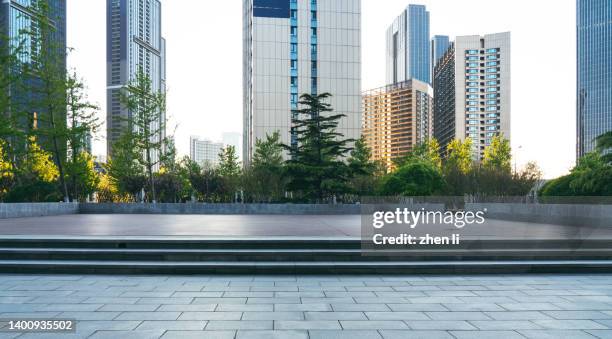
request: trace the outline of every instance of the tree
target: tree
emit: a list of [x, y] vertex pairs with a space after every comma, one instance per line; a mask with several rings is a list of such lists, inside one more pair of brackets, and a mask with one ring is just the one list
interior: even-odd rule
[[44, 150], [37, 144], [35, 137], [30, 137], [27, 147], [27, 151], [28, 156], [25, 158], [21, 167], [16, 175], [22, 178], [20, 182], [13, 186], [4, 199], [8, 202], [51, 202], [56, 201], [60, 198], [57, 194], [57, 180], [59, 176], [59, 172], [55, 163], [53, 162], [51, 153]]
[[539, 193], [543, 196], [612, 196], [612, 165], [606, 162], [598, 152], [591, 152], [579, 159], [578, 164], [571, 170], [570, 174], [548, 182]]
[[428, 196], [441, 191], [444, 186], [444, 180], [441, 171], [436, 167], [432, 163], [420, 160], [416, 160], [405, 164], [396, 171], [388, 175], [383, 181], [380, 194], [392, 196], [398, 195], [409, 196]]
[[229, 145], [222, 149], [219, 155], [218, 173], [222, 179], [223, 185], [223, 195], [226, 201], [232, 201], [234, 195], [239, 188], [241, 171], [241, 168], [236, 151], [234, 146]]
[[66, 172], [69, 178], [69, 190], [73, 199], [73, 200], [82, 201], [86, 199], [94, 193], [98, 187], [100, 182], [100, 178], [94, 167], [94, 159], [88, 152], [81, 152], [71, 157], [66, 164]]
[[351, 193], [361, 196], [370, 195], [374, 194], [378, 180], [385, 171], [384, 164], [377, 162], [371, 160], [371, 150], [367, 145], [364, 137], [363, 136], [355, 142], [354, 149], [352, 150], [348, 159], [348, 166], [351, 173], [350, 183]]
[[36, 24], [26, 33], [32, 45], [30, 54], [31, 62], [25, 65], [24, 75], [32, 78], [27, 82], [31, 112], [40, 112], [35, 117], [35, 128], [34, 132], [45, 149], [51, 153], [58, 170], [60, 186], [64, 197], [64, 201], [68, 202], [70, 197], [66, 180], [65, 166], [67, 147], [66, 109], [67, 105], [66, 93], [66, 66], [64, 61], [67, 51], [60, 45], [55, 37], [57, 29], [51, 20], [52, 10], [47, 0], [40, 0], [31, 3], [29, 10], [34, 14]]
[[485, 168], [500, 171], [507, 172], [511, 172], [511, 158], [512, 160], [510, 141], [499, 136], [495, 136], [492, 140], [491, 144], [485, 148], [482, 164]]
[[416, 145], [409, 153], [402, 157], [395, 160], [394, 162], [396, 166], [400, 167], [405, 164], [417, 160], [429, 162], [438, 168], [442, 168], [442, 161], [440, 155], [440, 147], [439, 142], [434, 137]]
[[331, 105], [325, 102], [332, 94], [326, 93], [318, 95], [303, 94], [299, 103], [303, 108], [293, 111], [292, 126], [292, 136], [296, 143], [282, 146], [289, 152], [290, 158], [286, 163], [287, 171], [289, 178], [288, 189], [300, 193], [305, 200], [322, 202], [333, 197], [348, 192], [347, 182], [350, 177], [350, 171], [343, 159], [351, 150], [349, 144], [356, 141], [351, 139], [343, 139], [343, 135], [336, 130], [341, 119], [347, 115], [341, 114], [334, 114]]
[[210, 167], [201, 168], [196, 162], [189, 160], [184, 166], [188, 176], [190, 184], [194, 191], [198, 193], [200, 200], [207, 202], [217, 202], [220, 197], [223, 184], [222, 178], [219, 174], [217, 169]]
[[470, 173], [472, 166], [472, 142], [469, 138], [463, 141], [456, 139], [450, 142], [447, 147], [445, 160], [443, 163], [443, 172], [446, 179], [446, 188], [447, 194], [454, 195], [462, 195], [471, 189], [468, 174]]
[[77, 77], [76, 72], [67, 76], [66, 85], [67, 111], [67, 125], [65, 133], [68, 146], [68, 152], [69, 158], [66, 167], [69, 190], [71, 199], [75, 200], [83, 199], [93, 193], [100, 180], [94, 170], [94, 161], [90, 154], [87, 153], [87, 144], [100, 126], [96, 114], [98, 107], [88, 101], [84, 91], [85, 87], [83, 83]]
[[4, 197], [8, 192], [11, 186], [14, 179], [14, 170], [12, 165], [8, 158], [7, 154], [5, 151], [6, 143], [0, 140], [0, 201], [2, 201]]
[[147, 178], [144, 173], [144, 168], [139, 160], [142, 155], [136, 147], [137, 140], [130, 131], [126, 131], [114, 145], [112, 157], [108, 161], [106, 167], [110, 181], [121, 195], [128, 194], [136, 201], [138, 196], [146, 184]]
[[601, 155], [603, 161], [609, 163], [607, 164], [612, 164], [612, 131], [607, 132], [601, 135], [596, 138], [596, 149]]
[[165, 147], [169, 140], [165, 137], [166, 125], [165, 115], [166, 105], [166, 93], [160, 90], [154, 89], [151, 79], [144, 73], [142, 69], [138, 69], [135, 78], [123, 89], [122, 94], [121, 101], [131, 113], [131, 117], [127, 119], [127, 131], [121, 131], [126, 135], [131, 136], [134, 140], [134, 144], [135, 148], [140, 155], [137, 159], [145, 169], [152, 202], [155, 204], [157, 199], [154, 178], [154, 169], [163, 162], [166, 156]]
[[257, 140], [251, 166], [244, 171], [243, 184], [252, 199], [259, 202], [269, 202], [281, 200], [285, 191], [286, 181], [284, 173], [283, 147], [280, 141], [280, 133], [277, 131], [271, 135], [267, 135], [265, 140]]

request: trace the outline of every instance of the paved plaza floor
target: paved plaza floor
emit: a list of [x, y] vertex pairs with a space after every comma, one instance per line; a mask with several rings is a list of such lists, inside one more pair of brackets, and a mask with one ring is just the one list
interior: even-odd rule
[[[296, 216], [278, 215], [111, 215], [71, 215], [31, 218], [10, 219], [0, 220], [0, 236], [19, 235], [78, 236], [156, 236], [265, 237], [285, 236], [300, 237], [359, 237], [361, 233], [361, 215], [302, 215]], [[414, 235], [436, 232], [440, 234], [459, 233], [466, 239], [470, 238], [485, 239], [612, 239], [612, 228], [580, 227], [495, 220], [488, 220], [482, 225], [470, 225], [458, 231], [451, 225], [422, 225], [413, 231]]]
[[0, 333], [0, 338], [132, 338], [349, 338], [353, 339], [372, 338], [497, 338], [612, 338], [612, 275], [376, 276], [144, 276], [0, 275], [0, 318], [57, 318], [77, 320], [76, 335]]

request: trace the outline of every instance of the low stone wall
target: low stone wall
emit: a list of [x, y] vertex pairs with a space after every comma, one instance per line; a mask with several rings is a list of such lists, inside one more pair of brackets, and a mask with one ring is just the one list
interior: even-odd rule
[[0, 203], [0, 219], [49, 216], [73, 214], [79, 214], [79, 203], [14, 203], [8, 204]]
[[159, 203], [157, 204], [81, 204], [79, 212], [82, 214], [197, 214], [205, 214], [238, 215], [242, 214], [251, 215], [343, 215], [360, 214], [360, 205], [345, 205], [339, 204], [335, 205], [297, 204], [205, 204], [201, 203], [169, 204]]
[[466, 203], [465, 208], [466, 211], [482, 211], [486, 210], [486, 217], [492, 219], [563, 225], [595, 227], [608, 227], [612, 228], [612, 205], [591, 205], [569, 204], [520, 204], [498, 203]]

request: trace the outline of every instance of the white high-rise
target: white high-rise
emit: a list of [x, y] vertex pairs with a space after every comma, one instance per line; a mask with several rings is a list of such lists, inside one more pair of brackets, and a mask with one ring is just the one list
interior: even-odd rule
[[243, 15], [244, 25], [243, 38], [244, 54], [243, 71], [244, 99], [243, 124], [244, 162], [248, 163], [254, 151], [256, 141], [279, 130], [283, 144], [292, 144], [291, 126], [292, 110], [298, 108], [299, 96], [304, 93], [317, 94], [328, 92], [333, 95], [329, 102], [337, 113], [347, 114], [337, 130], [347, 138], [359, 138], [361, 127], [361, 14], [361, 0], [243, 0]]
[[219, 155], [224, 148], [224, 144], [219, 142], [214, 142], [210, 140], [201, 138], [196, 136], [190, 136], [190, 159], [195, 162], [204, 167], [213, 167], [219, 164]]
[[490, 145], [493, 137], [500, 136], [506, 139], [511, 139], [511, 33], [505, 32], [493, 34], [468, 36], [459, 36], [435, 67], [434, 86], [434, 133], [443, 148], [455, 138], [462, 140], [469, 138], [473, 141], [473, 152], [474, 160], [481, 160], [486, 147]]
[[[108, 153], [111, 154], [113, 144], [128, 127], [128, 121], [132, 113], [121, 103], [121, 89], [134, 80], [140, 69], [150, 78], [152, 85], [152, 90], [164, 92], [166, 85], [165, 54], [165, 40], [162, 36], [161, 29], [161, 4], [159, 0], [107, 0], [107, 131]], [[160, 112], [159, 123], [163, 123], [166, 118], [164, 112]], [[162, 139], [166, 135], [158, 135], [154, 138]], [[152, 129], [158, 130], [160, 126], [152, 126]]]

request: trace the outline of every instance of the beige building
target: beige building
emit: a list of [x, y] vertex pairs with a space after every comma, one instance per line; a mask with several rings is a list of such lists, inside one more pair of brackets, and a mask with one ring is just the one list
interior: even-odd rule
[[404, 156], [412, 150], [414, 146], [425, 141], [433, 136], [433, 89], [426, 83], [414, 79], [367, 91], [362, 95], [363, 107], [363, 134], [367, 144], [371, 150], [373, 160], [383, 161], [389, 171], [394, 167], [393, 160]]

